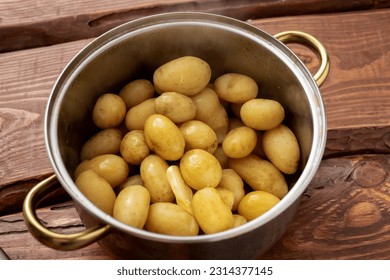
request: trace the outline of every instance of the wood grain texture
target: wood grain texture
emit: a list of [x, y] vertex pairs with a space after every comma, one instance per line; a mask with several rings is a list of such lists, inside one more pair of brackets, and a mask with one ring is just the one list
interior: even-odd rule
[[[260, 258], [265, 259], [390, 259], [390, 164], [389, 155], [357, 155], [324, 160], [313, 180], [304, 194], [297, 215], [282, 238], [272, 249]], [[113, 259], [114, 257], [110, 255], [96, 243], [83, 249], [70, 252], [62, 252], [50, 249], [36, 241], [26, 230], [21, 213], [0, 217], [0, 245], [12, 259]], [[45, 226], [57, 232], [68, 233], [78, 232], [84, 229], [82, 224], [72, 203], [69, 202], [39, 209], [38, 214]]]
[[270, 259], [390, 259], [390, 155], [365, 155], [337, 158], [324, 160], [310, 186], [305, 193], [296, 218], [281, 241], [261, 258]]
[[329, 1], [313, 0], [288, 0], [260, 1], [247, 0], [243, 1], [225, 0], [171, 0], [153, 1], [147, 0], [121, 1], [96, 1], [90, 0], [73, 2], [69, 0], [61, 1], [53, 1], [47, 0], [41, 1], [35, 0], [21, 1], [23, 0], [7, 1], [2, 0], [0, 4], [0, 42], [4, 42], [6, 37], [6, 43], [0, 43], [0, 52], [16, 50], [55, 44], [87, 38], [95, 37], [116, 26], [130, 20], [159, 13], [182, 11], [196, 11], [216, 13], [233, 17], [243, 20], [280, 16], [338, 12], [390, 7], [390, 0], [347, 0], [343, 1], [333, 0]]

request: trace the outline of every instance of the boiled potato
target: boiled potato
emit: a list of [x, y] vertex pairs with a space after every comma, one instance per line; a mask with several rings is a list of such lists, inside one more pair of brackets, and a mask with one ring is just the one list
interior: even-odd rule
[[119, 93], [119, 95], [124, 101], [126, 105], [127, 110], [133, 107], [154, 96], [154, 86], [149, 80], [143, 79], [138, 79], [130, 82], [123, 87]]
[[222, 172], [222, 178], [218, 186], [217, 187], [218, 190], [223, 189], [231, 191], [233, 193], [234, 199], [232, 209], [233, 211], [237, 210], [238, 206], [238, 205], [241, 200], [245, 195], [244, 183], [240, 176], [232, 169], [223, 169]]
[[185, 143], [185, 150], [197, 149], [196, 148], [205, 150], [211, 153], [215, 152], [218, 146], [218, 141], [217, 136], [214, 130], [209, 126], [203, 122], [196, 120], [192, 120], [184, 123], [179, 127], [184, 137]]
[[152, 115], [155, 114], [155, 103], [154, 105], [155, 98], [150, 98], [133, 107], [127, 111], [125, 118], [125, 124], [127, 128], [129, 131], [134, 130], [143, 130], [147, 118]]
[[199, 231], [199, 227], [194, 217], [181, 207], [176, 204], [167, 202], [158, 202], [153, 204], [149, 208], [149, 212], [147, 220], [145, 225], [145, 229], [152, 232], [169, 235], [180, 236], [194, 236], [198, 235]]
[[268, 99], [253, 99], [244, 103], [241, 108], [240, 113], [241, 119], [245, 125], [257, 130], [267, 130], [272, 129], [279, 125], [283, 120], [285, 116], [284, 109], [280, 103], [274, 100]]
[[150, 150], [146, 142], [144, 132], [143, 130], [132, 130], [126, 134], [121, 142], [120, 147], [120, 153], [124, 160], [130, 164], [137, 165], [141, 163], [144, 158], [150, 154]]
[[191, 203], [193, 195], [191, 188], [186, 185], [181, 175], [179, 167], [175, 165], [173, 165], [167, 168], [167, 179], [175, 196], [176, 203], [192, 215], [193, 213]]
[[178, 92], [190, 96], [198, 93], [207, 86], [211, 77], [211, 70], [208, 63], [199, 58], [191, 56], [185, 56], [170, 61], [156, 69], [153, 76], [153, 82], [157, 91], [161, 93], [171, 91]]
[[140, 166], [140, 174], [145, 187], [149, 190], [151, 198], [151, 203], [160, 202], [172, 202], [174, 199], [174, 194], [168, 181], [166, 176], [167, 170], [169, 166], [167, 162], [163, 159], [157, 155], [151, 154], [145, 158], [142, 162]]
[[229, 122], [228, 115], [224, 106], [220, 102], [218, 97], [214, 90], [210, 88], [206, 88], [198, 94], [192, 97], [196, 105], [196, 115], [195, 119], [203, 122], [210, 126], [215, 132], [217, 136], [218, 143], [222, 143], [222, 142], [228, 131], [228, 126]]
[[115, 94], [107, 93], [99, 97], [95, 104], [93, 109], [92, 116], [93, 121], [98, 127], [102, 129], [109, 128], [114, 128], [120, 125], [125, 117], [126, 113], [126, 105], [122, 98]]
[[144, 187], [140, 185], [132, 185], [122, 190], [118, 195], [115, 201], [113, 209], [113, 217], [122, 222], [128, 225], [141, 229], [143, 228], [148, 216], [149, 207], [150, 203], [150, 195], [148, 190]]
[[204, 150], [198, 149], [194, 149], [189, 151], [184, 154], [180, 161], [180, 171], [185, 182], [192, 188], [198, 190], [206, 187], [210, 187], [214, 188], [220, 183], [222, 176], [222, 169], [218, 160], [210, 153]]
[[112, 215], [115, 202], [116, 196], [111, 186], [108, 182], [98, 175], [92, 170], [86, 170], [80, 174], [75, 181], [76, 185], [83, 194], [97, 207], [106, 213]]
[[299, 162], [300, 156], [300, 150], [299, 145], [297, 139], [292, 131], [285, 125], [281, 124], [275, 128], [265, 132], [262, 139], [262, 146], [265, 154], [270, 161], [281, 171], [286, 174], [294, 174], [297, 170]]
[[115, 190], [118, 193], [124, 189], [125, 188], [129, 186], [136, 185], [141, 185], [143, 186], [144, 184], [140, 175], [141, 174], [134, 174], [136, 175], [132, 175], [124, 180]]
[[233, 215], [231, 210], [225, 203], [220, 196], [219, 192], [214, 188], [207, 187], [197, 191], [194, 195], [192, 200], [192, 204], [194, 216], [200, 227], [206, 234], [210, 234], [219, 232], [233, 228], [234, 224]]
[[100, 155], [95, 157], [90, 160], [88, 165], [88, 169], [91, 169], [97, 174], [103, 178], [113, 187], [120, 185], [128, 176], [129, 172], [129, 167], [126, 161], [121, 157], [117, 155], [109, 154], [104, 155]]
[[261, 190], [266, 191], [272, 194], [281, 199], [287, 194], [288, 190], [287, 184], [283, 175], [273, 164], [266, 160], [260, 158], [253, 154], [251, 154], [246, 157], [237, 159], [229, 159], [229, 168], [233, 169], [253, 190]]
[[80, 160], [83, 161], [87, 159], [90, 159], [96, 156], [106, 154], [119, 154], [120, 145], [123, 136], [121, 130], [114, 128], [109, 128], [100, 131], [87, 140], [82, 147], [80, 154]]
[[90, 160], [85, 160], [80, 163], [79, 163], [74, 172], [74, 180], [76, 180], [79, 175], [83, 172], [90, 169], [89, 164], [90, 164]]
[[189, 97], [185, 95], [175, 92], [165, 92], [155, 99], [155, 112], [163, 115], [167, 117], [175, 123], [180, 123], [194, 119], [196, 115], [196, 105], [193, 100]]
[[222, 143], [222, 147], [226, 155], [231, 158], [242, 158], [250, 154], [254, 149], [257, 143], [257, 135], [254, 129], [246, 126], [242, 126], [233, 129], [227, 134]]
[[219, 193], [219, 194], [221, 198], [224, 202], [227, 207], [231, 210], [233, 209], [234, 201], [234, 193], [231, 191], [226, 189], [220, 188], [216, 188]]
[[234, 227], [237, 227], [242, 225], [246, 223], [247, 223], [247, 219], [241, 215], [237, 214], [233, 214]]
[[266, 212], [276, 205], [280, 200], [279, 198], [275, 196], [270, 193], [263, 191], [252, 191], [245, 195], [241, 201], [238, 207], [238, 213], [244, 217], [249, 221], [253, 220]]
[[214, 83], [215, 89], [216, 92], [221, 99], [232, 103], [243, 103], [249, 100], [256, 98], [258, 93], [258, 87], [256, 82], [249, 76], [237, 73], [227, 73], [217, 78]]
[[183, 135], [178, 127], [168, 118], [160, 114], [154, 114], [146, 119], [144, 130], [145, 138], [148, 147], [153, 151], [161, 157], [166, 160], [172, 161], [180, 159], [183, 155], [185, 148], [185, 140]]

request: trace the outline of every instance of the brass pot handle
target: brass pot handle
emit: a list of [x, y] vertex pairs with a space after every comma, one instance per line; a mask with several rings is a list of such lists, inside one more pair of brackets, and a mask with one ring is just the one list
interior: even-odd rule
[[58, 181], [56, 175], [52, 175], [36, 185], [29, 191], [24, 201], [23, 208], [23, 212], [26, 224], [31, 233], [38, 241], [51, 248], [64, 251], [79, 249], [88, 245], [100, 239], [107, 234], [110, 229], [110, 225], [98, 225], [77, 233], [69, 234], [62, 234], [54, 232], [45, 227], [40, 223], [35, 211], [37, 205], [45, 196], [56, 188]]
[[328, 75], [329, 71], [329, 60], [326, 49], [320, 41], [311, 35], [304, 32], [298, 31], [284, 31], [273, 36], [284, 43], [302, 43], [314, 48], [318, 52], [320, 56], [320, 63], [321, 61], [320, 68], [314, 76], [314, 78], [318, 86], [322, 85]]

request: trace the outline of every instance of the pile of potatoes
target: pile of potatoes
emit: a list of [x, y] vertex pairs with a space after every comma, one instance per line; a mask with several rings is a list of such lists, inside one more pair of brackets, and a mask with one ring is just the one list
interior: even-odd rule
[[122, 222], [134, 227], [162, 234], [185, 236], [216, 233], [239, 226], [263, 214], [279, 202], [289, 192], [284, 174], [293, 174], [297, 170], [300, 154], [299, 146], [295, 135], [283, 122], [285, 115], [283, 106], [276, 101], [259, 97], [257, 83], [250, 77], [236, 73], [223, 74], [210, 84], [211, 70], [209, 64], [198, 57], [186, 56], [171, 61], [161, 66], [154, 72], [153, 81], [142, 79], [131, 81], [118, 94], [106, 93], [99, 97], [93, 108], [92, 119], [100, 131], [83, 144], [80, 155], [80, 163], [74, 174], [75, 183], [83, 194], [100, 209]]

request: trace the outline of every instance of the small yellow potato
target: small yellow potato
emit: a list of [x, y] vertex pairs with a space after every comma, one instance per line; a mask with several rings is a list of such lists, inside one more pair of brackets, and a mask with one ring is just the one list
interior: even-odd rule
[[222, 147], [226, 155], [231, 158], [242, 158], [250, 154], [254, 149], [257, 143], [257, 135], [254, 129], [246, 126], [242, 126], [233, 129], [227, 134], [222, 143]]
[[195, 193], [192, 200], [192, 205], [195, 218], [198, 223], [200, 227], [206, 234], [210, 234], [219, 232], [227, 230], [233, 228], [234, 224], [232, 211], [225, 203], [222, 199], [218, 191], [214, 188], [203, 188]]
[[233, 103], [243, 103], [249, 100], [256, 98], [258, 93], [258, 87], [256, 81], [250, 77], [242, 74], [234, 73], [227, 73], [217, 78], [214, 82], [215, 90], [219, 97], [223, 100]]
[[118, 193], [128, 186], [139, 185], [143, 186], [144, 184], [140, 175], [141, 174], [135, 174], [125, 179], [115, 190]]
[[91, 169], [97, 174], [101, 177], [105, 179], [113, 188], [119, 185], [128, 177], [129, 171], [129, 167], [127, 162], [121, 157], [117, 155], [109, 154], [105, 154], [107, 155], [102, 155], [94, 157], [89, 162], [89, 169]]
[[92, 116], [93, 121], [98, 127], [102, 129], [109, 128], [114, 128], [120, 125], [125, 117], [126, 113], [126, 105], [120, 96], [111, 93], [107, 93], [99, 97], [96, 102], [93, 109]]
[[150, 154], [150, 150], [146, 142], [143, 130], [132, 130], [126, 134], [121, 142], [120, 147], [120, 153], [124, 160], [129, 163], [135, 165], [139, 165], [145, 157]]
[[234, 193], [231, 191], [226, 189], [220, 188], [216, 188], [219, 193], [219, 194], [221, 198], [231, 211], [233, 209], [234, 201]]
[[133, 107], [154, 96], [154, 86], [151, 82], [151, 81], [144, 79], [138, 79], [132, 81], [124, 86], [119, 93], [119, 95], [124, 101], [126, 105], [127, 110]]
[[142, 162], [140, 166], [140, 174], [145, 187], [149, 190], [151, 198], [151, 203], [160, 202], [172, 202], [174, 199], [174, 194], [168, 181], [166, 176], [167, 170], [169, 166], [167, 162], [163, 159], [157, 155], [151, 154], [145, 158]]
[[106, 213], [112, 216], [114, 205], [116, 198], [114, 191], [111, 186], [108, 182], [98, 175], [92, 170], [86, 170], [80, 174], [77, 178], [75, 182], [76, 185], [83, 194], [97, 207]]
[[193, 149], [202, 149], [207, 151], [211, 153], [215, 152], [218, 146], [217, 136], [214, 130], [209, 126], [203, 122], [196, 120], [191, 120], [184, 123], [179, 127], [184, 137], [185, 143], [185, 150], [187, 151]]
[[208, 187], [214, 188], [220, 183], [222, 176], [222, 168], [218, 160], [210, 153], [204, 150], [198, 149], [194, 149], [189, 151], [184, 154], [180, 161], [180, 171], [185, 182], [193, 189], [198, 190]]
[[118, 220], [128, 225], [141, 229], [143, 228], [148, 216], [149, 207], [150, 203], [150, 198], [149, 191], [144, 187], [140, 185], [132, 185], [122, 190], [118, 195], [115, 201], [113, 209], [113, 217]]
[[167, 179], [170, 185], [175, 196], [176, 202], [176, 203], [192, 215], [193, 215], [193, 213], [191, 203], [193, 195], [191, 188], [186, 185], [181, 175], [179, 167], [175, 165], [173, 165], [167, 168]]
[[212, 117], [214, 113], [219, 107], [221, 105], [218, 96], [214, 90], [208, 87], [204, 89], [199, 93], [193, 96], [191, 96], [192, 99], [195, 103], [197, 108], [196, 111], [196, 119], [204, 122], [207, 123], [208, 119]]
[[155, 99], [155, 112], [163, 115], [167, 117], [175, 123], [180, 123], [194, 119], [196, 115], [196, 105], [194, 101], [189, 97], [180, 93], [174, 92], [165, 92]]
[[194, 236], [198, 235], [199, 231], [199, 227], [194, 217], [181, 207], [177, 204], [166, 202], [158, 202], [151, 205], [150, 204], [148, 217], [145, 225], [145, 229], [152, 232], [169, 235], [178, 236]]
[[160, 114], [154, 114], [146, 119], [144, 130], [146, 142], [150, 149], [161, 157], [166, 160], [172, 161], [180, 159], [183, 155], [185, 148], [185, 142], [184, 137], [179, 128], [168, 118]]
[[199, 58], [191, 56], [184, 56], [179, 58], [172, 60], [161, 66], [154, 72], [153, 78], [153, 82], [157, 91], [160, 92], [174, 91], [190, 96], [198, 93], [208, 85], [211, 77], [211, 69], [207, 62]]
[[246, 223], [247, 223], [247, 219], [241, 215], [237, 214], [233, 214], [234, 227], [237, 227], [242, 225]]
[[270, 162], [266, 160], [260, 158], [254, 154], [250, 154], [250, 155], [244, 158], [236, 159], [229, 159], [229, 168], [233, 169], [253, 190], [261, 190], [266, 191], [272, 194], [281, 199], [287, 194], [288, 190], [288, 186], [282, 173]]
[[215, 132], [217, 136], [218, 143], [222, 143], [222, 141], [226, 135], [228, 131], [228, 127], [229, 123], [228, 115], [224, 106], [220, 102], [218, 97], [214, 90], [210, 88], [206, 88], [198, 94], [192, 97], [196, 105], [196, 115], [195, 119], [203, 122], [210, 126]]
[[241, 118], [244, 124], [248, 126], [257, 130], [268, 130], [274, 128], [280, 124], [283, 120], [285, 116], [284, 109], [280, 103], [274, 100], [266, 99], [253, 99], [244, 103], [241, 108], [240, 113]]
[[155, 114], [155, 103], [154, 105], [155, 98], [150, 98], [133, 107], [128, 110], [126, 115], [125, 118], [125, 124], [127, 128], [129, 131], [134, 130], [143, 130], [144, 128], [145, 122], [148, 117], [154, 114]]
[[74, 172], [74, 180], [76, 180], [79, 175], [83, 172], [90, 169], [90, 160], [85, 160], [80, 163], [79, 163]]
[[244, 183], [240, 176], [232, 169], [223, 169], [222, 172], [222, 178], [218, 186], [217, 185], [217, 190], [222, 189], [228, 190], [232, 192], [234, 196], [234, 200], [232, 208], [233, 211], [237, 210], [238, 206], [238, 205], [241, 200], [245, 195]]
[[99, 155], [108, 154], [119, 154], [120, 145], [123, 136], [121, 130], [114, 128], [109, 128], [100, 131], [87, 140], [82, 147], [80, 154], [80, 159], [81, 161], [92, 158]]
[[265, 154], [270, 161], [281, 171], [286, 174], [294, 174], [297, 170], [299, 162], [300, 156], [300, 150], [299, 145], [297, 139], [292, 131], [285, 125], [281, 124], [275, 128], [265, 132], [262, 139], [262, 146]]
[[238, 207], [238, 213], [244, 217], [249, 221], [253, 220], [266, 212], [276, 205], [280, 200], [279, 198], [267, 192], [263, 191], [252, 191], [245, 195], [241, 201]]
[[229, 159], [224, 152], [222, 148], [222, 144], [218, 145], [216, 151], [212, 154], [216, 157], [220, 164], [222, 168], [228, 168], [228, 161]]

